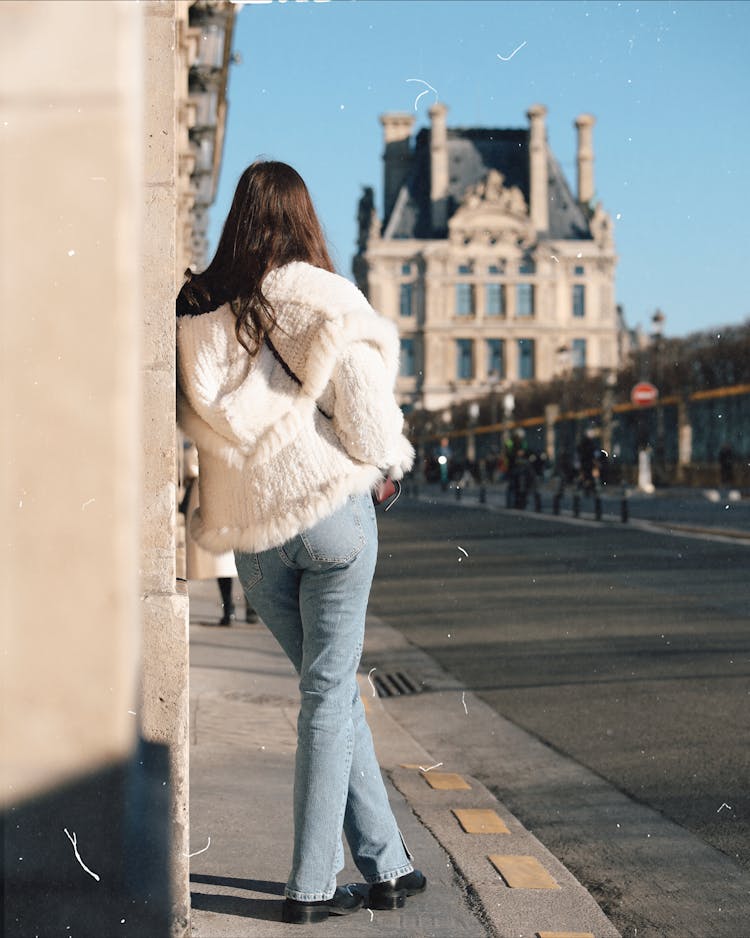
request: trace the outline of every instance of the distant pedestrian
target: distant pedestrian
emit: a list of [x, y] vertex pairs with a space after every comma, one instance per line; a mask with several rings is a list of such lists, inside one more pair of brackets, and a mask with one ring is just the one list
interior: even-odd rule
[[720, 485], [730, 487], [734, 484], [734, 456], [731, 444], [726, 441], [720, 448], [718, 456], [720, 472]]
[[584, 493], [589, 494], [593, 493], [595, 486], [596, 450], [592, 431], [587, 431], [580, 439], [577, 449], [578, 460], [580, 468], [579, 486], [583, 489]]
[[404, 420], [392, 393], [398, 371], [398, 336], [394, 326], [375, 312], [352, 283], [335, 274], [308, 190], [299, 175], [285, 163], [266, 161], [252, 164], [241, 176], [214, 259], [202, 274], [189, 278], [178, 298], [178, 415], [184, 431], [198, 445], [201, 468], [201, 501], [192, 531], [203, 547], [218, 553], [233, 547], [243, 589], [299, 673], [301, 697], [294, 788], [294, 852], [282, 913], [284, 922], [316, 922], [362, 908], [363, 896], [347, 887], [336, 887], [336, 875], [343, 867], [342, 829], [356, 864], [370, 886], [367, 903], [371, 909], [402, 908], [406, 897], [424, 891], [427, 879], [414, 868], [392, 812], [359, 695], [356, 673], [363, 643], [366, 608], [377, 556], [377, 525], [371, 492], [387, 474], [398, 479], [412, 466], [414, 451], [402, 433]]

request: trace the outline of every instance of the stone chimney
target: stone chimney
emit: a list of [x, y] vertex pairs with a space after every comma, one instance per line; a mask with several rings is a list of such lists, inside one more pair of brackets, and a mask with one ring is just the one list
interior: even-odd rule
[[431, 204], [431, 223], [434, 232], [442, 232], [447, 226], [449, 179], [447, 136], [446, 116], [448, 109], [445, 104], [438, 102], [429, 109], [429, 114], [431, 121], [430, 146], [430, 182]]
[[594, 186], [592, 130], [596, 120], [594, 116], [589, 114], [581, 114], [574, 120], [578, 135], [577, 150], [577, 197], [580, 204], [588, 205], [594, 197]]
[[415, 120], [413, 115], [406, 113], [389, 113], [381, 115], [380, 120], [383, 127], [385, 148], [383, 156], [384, 160], [384, 221], [388, 220], [400, 189], [407, 177], [412, 164], [412, 150], [410, 144], [411, 131]]
[[537, 232], [545, 232], [549, 229], [547, 147], [545, 117], [548, 109], [543, 105], [537, 104], [531, 106], [527, 112], [527, 117], [530, 123], [529, 156], [529, 190], [530, 213], [532, 224]]

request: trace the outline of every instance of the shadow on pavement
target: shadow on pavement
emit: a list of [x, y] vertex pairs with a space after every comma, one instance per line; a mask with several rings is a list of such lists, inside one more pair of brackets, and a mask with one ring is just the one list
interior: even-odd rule
[[281, 918], [281, 902], [277, 899], [259, 899], [251, 897], [246, 898], [235, 896], [191, 892], [191, 903], [192, 909], [265, 921], [272, 921], [279, 922]]
[[191, 883], [222, 886], [274, 895], [283, 896], [285, 886], [283, 882], [275, 881], [259, 880], [191, 873], [190, 878]]

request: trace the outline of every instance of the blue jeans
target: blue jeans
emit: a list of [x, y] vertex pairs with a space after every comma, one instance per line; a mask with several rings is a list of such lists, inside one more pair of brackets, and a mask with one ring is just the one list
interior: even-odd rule
[[249, 603], [255, 608], [298, 672], [301, 698], [294, 786], [294, 848], [292, 869], [284, 894], [301, 902], [331, 899], [336, 887], [336, 874], [344, 867], [342, 828], [357, 866], [368, 883], [381, 882], [412, 871], [411, 860], [392, 813], [365, 716], [356, 678], [363, 644], [366, 609], [377, 557], [377, 523], [370, 495], [351, 496], [343, 507], [280, 547], [257, 553], [235, 552], [238, 575]]

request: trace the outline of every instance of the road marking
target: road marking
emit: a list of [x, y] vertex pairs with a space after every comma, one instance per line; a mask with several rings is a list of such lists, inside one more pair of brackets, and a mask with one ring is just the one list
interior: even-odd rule
[[471, 786], [457, 773], [432, 772], [430, 773], [422, 773], [423, 778], [433, 789], [442, 790], [470, 790]]
[[533, 889], [561, 889], [559, 885], [542, 866], [537, 859], [531, 856], [516, 856], [492, 855], [487, 857], [510, 888]]
[[537, 938], [595, 938], [594, 934], [589, 932], [553, 932], [546, 931], [537, 933]]
[[505, 823], [493, 809], [459, 809], [451, 810], [466, 833], [492, 833], [509, 834], [510, 832]]
[[[631, 517], [627, 523], [623, 523], [617, 516], [608, 514], [598, 520], [560, 515], [552, 515], [524, 510], [508, 508], [496, 504], [474, 502], [462, 500], [456, 507], [500, 513], [505, 513], [550, 523], [558, 523], [590, 528], [618, 527], [622, 530], [634, 529], [653, 534], [730, 544], [743, 547], [750, 547], [750, 532], [739, 531], [735, 529], [725, 532], [719, 529], [684, 527], [678, 523], [653, 521]], [[427, 496], [415, 496], [416, 500], [432, 505], [440, 504], [440, 500]]]

